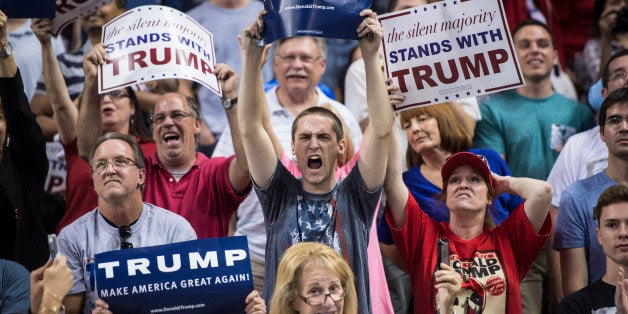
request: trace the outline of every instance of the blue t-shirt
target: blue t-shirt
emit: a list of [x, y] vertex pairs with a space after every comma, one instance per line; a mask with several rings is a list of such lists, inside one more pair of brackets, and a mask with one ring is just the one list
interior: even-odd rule
[[602, 248], [597, 239], [595, 229], [599, 226], [593, 215], [593, 209], [597, 203], [599, 197], [604, 190], [617, 184], [607, 176], [606, 172], [602, 171], [596, 175], [577, 181], [566, 189], [562, 195], [555, 224], [553, 248], [556, 250], [572, 248], [585, 248], [588, 264], [589, 284], [603, 277], [606, 271], [606, 257]]
[[0, 311], [3, 313], [30, 313], [30, 273], [21, 265], [12, 261], [0, 259]]
[[[439, 222], [449, 222], [450, 215], [449, 210], [444, 203], [435, 197], [442, 192], [441, 188], [433, 184], [422, 175], [420, 171], [420, 166], [417, 165], [403, 173], [403, 181], [423, 211], [431, 218]], [[492, 218], [497, 226], [508, 217], [509, 213], [515, 209], [523, 201], [520, 197], [510, 194], [502, 194], [489, 207], [489, 211]], [[510, 176], [511, 174], [504, 160], [494, 151], [490, 149], [483, 149], [471, 148], [469, 152], [486, 157], [492, 172], [502, 176]], [[378, 230], [378, 235], [380, 242], [387, 244], [394, 244], [388, 225], [383, 218], [379, 223]]]

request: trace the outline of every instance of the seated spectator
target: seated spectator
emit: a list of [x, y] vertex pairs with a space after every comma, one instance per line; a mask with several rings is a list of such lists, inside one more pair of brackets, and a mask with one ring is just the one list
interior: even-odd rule
[[[603, 103], [598, 117], [599, 129], [599, 136], [606, 146], [608, 151], [608, 164], [606, 169], [592, 176], [577, 181], [563, 191], [560, 201], [554, 233], [554, 249], [559, 250], [562, 276], [562, 287], [565, 295], [571, 294], [600, 279], [605, 274], [605, 255], [597, 239], [595, 230], [598, 225], [594, 218], [591, 210], [597, 202], [602, 192], [607, 188], [617, 184], [628, 184], [628, 162], [626, 158], [625, 135], [628, 129], [623, 122], [628, 114], [628, 88], [622, 87], [611, 92]], [[624, 83], [625, 71], [622, 76], [614, 79], [614, 84]]]
[[330, 312], [347, 314], [358, 313], [357, 306], [357, 296], [353, 272], [345, 260], [338, 253], [328, 246], [317, 242], [300, 242], [287, 249], [282, 257], [277, 270], [277, 277], [271, 303], [271, 314], [308, 313]]
[[[225, 108], [235, 145], [236, 156], [224, 158], [208, 158], [204, 155], [195, 151], [200, 130], [200, 110], [194, 98], [185, 96], [179, 93], [168, 93], [159, 97], [152, 114], [153, 139], [157, 146], [157, 153], [144, 156], [146, 167], [146, 187], [143, 193], [145, 201], [167, 209], [184, 217], [191, 223], [200, 238], [227, 236], [230, 219], [238, 206], [250, 191], [251, 182], [237, 122], [236, 110]], [[83, 95], [79, 115], [77, 144], [81, 157], [86, 158], [90, 146], [101, 132], [92, 126], [101, 122], [101, 108], [97, 104], [98, 95], [95, 81], [85, 81], [85, 91]], [[236, 74], [227, 64], [216, 64], [214, 71], [223, 89], [224, 96], [236, 99], [238, 82]], [[89, 76], [96, 75], [96, 65], [105, 62], [108, 57], [102, 45], [97, 45], [87, 57], [84, 65], [89, 66]]]
[[69, 257], [68, 262], [74, 278], [73, 285], [63, 302], [68, 313], [90, 313], [95, 307], [98, 296], [90, 273], [96, 254], [113, 250], [159, 245], [197, 239], [196, 234], [190, 224], [184, 218], [169, 211], [151, 204], [142, 202], [141, 190], [145, 184], [146, 168], [142, 152], [135, 138], [129, 135], [118, 133], [107, 133], [97, 138], [90, 152], [88, 161], [91, 167], [93, 185], [98, 197], [98, 207], [79, 218], [62, 230], [58, 238], [60, 253]]
[[625, 249], [626, 241], [628, 237], [628, 187], [620, 184], [612, 186], [603, 191], [596, 205], [592, 211], [598, 226], [595, 230], [598, 242], [602, 246], [606, 259], [606, 272], [602, 278], [571, 294], [566, 296], [559, 305], [558, 312], [567, 314], [576, 313], [626, 313], [628, 309], [628, 280], [625, 276], [625, 271], [628, 266], [628, 260]]
[[[393, 139], [390, 150], [386, 179], [384, 185], [389, 209], [386, 213], [387, 220], [392, 227], [393, 236], [405, 265], [411, 277], [416, 313], [427, 313], [439, 310], [448, 312], [448, 306], [455, 312], [470, 311], [492, 313], [522, 313], [520, 282], [541, 251], [551, 231], [551, 219], [548, 214], [552, 188], [543, 181], [526, 178], [503, 177], [492, 173], [483, 157], [467, 152], [460, 152], [451, 156], [445, 163], [441, 171], [444, 200], [450, 212], [450, 223], [438, 222], [426, 215], [403, 183], [401, 169], [401, 160], [398, 145]], [[492, 228], [487, 206], [501, 193], [514, 193], [526, 200], [498, 227]], [[439, 277], [445, 282], [440, 282], [434, 274], [438, 267], [437, 238], [446, 238], [449, 242], [451, 268], [441, 268], [442, 271], [456, 272], [462, 275], [462, 287], [455, 293], [455, 277], [453, 273]], [[436, 289], [435, 285], [446, 282], [451, 289]], [[435, 304], [434, 300], [437, 296], [448, 301]], [[493, 290], [498, 285], [500, 290]]]
[[[58, 126], [59, 139], [64, 149], [67, 168], [66, 187], [66, 210], [56, 228], [57, 234], [63, 228], [97, 206], [97, 196], [92, 187], [91, 175], [88, 163], [80, 157], [77, 145], [78, 123], [78, 110], [69, 95], [67, 86], [51, 43], [52, 20], [46, 19], [33, 19], [32, 28], [41, 44], [43, 63], [43, 76], [48, 97], [54, 112], [53, 116]], [[156, 146], [152, 138], [147, 115], [140, 107], [138, 100], [134, 91], [128, 87], [100, 95], [97, 100], [100, 108], [100, 119], [88, 127], [99, 130], [101, 134], [109, 132], [119, 132], [132, 135], [137, 139], [145, 155], [152, 155], [156, 150]], [[96, 65], [93, 58], [86, 58], [83, 64], [84, 76], [84, 93], [91, 93], [90, 88], [97, 88]], [[88, 56], [95, 53], [91, 50]]]

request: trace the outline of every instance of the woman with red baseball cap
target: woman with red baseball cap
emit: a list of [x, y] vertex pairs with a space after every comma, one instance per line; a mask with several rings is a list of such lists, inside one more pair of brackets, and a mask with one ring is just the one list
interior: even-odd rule
[[[387, 174], [384, 186], [387, 198], [387, 208], [386, 217], [392, 229], [393, 237], [411, 278], [414, 295], [415, 313], [427, 313], [437, 311], [450, 314], [452, 310], [459, 313], [522, 313], [519, 283], [542, 249], [551, 231], [551, 220], [548, 212], [551, 199], [551, 186], [547, 183], [536, 179], [501, 176], [491, 173], [484, 157], [468, 152], [459, 152], [448, 158], [441, 170], [443, 189], [442, 198], [450, 213], [450, 222], [437, 222], [423, 212], [403, 182], [401, 160], [398, 143], [393, 139], [391, 143]], [[526, 200], [516, 209], [497, 228], [487, 223], [487, 208], [501, 193], [512, 193]], [[439, 260], [439, 248], [443, 257]]]

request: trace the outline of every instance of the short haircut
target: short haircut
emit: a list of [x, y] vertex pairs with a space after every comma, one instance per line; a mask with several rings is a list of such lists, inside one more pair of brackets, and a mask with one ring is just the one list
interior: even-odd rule
[[[100, 145], [106, 141], [111, 140], [120, 140], [125, 142], [131, 147], [133, 154], [133, 160], [139, 169], [145, 169], [144, 156], [142, 150], [135, 137], [130, 135], [116, 132], [109, 132], [105, 134], [97, 137], [90, 150], [88, 160], [88, 164], [92, 165], [95, 152]], [[93, 173], [92, 167], [90, 166], [91, 173]]]
[[609, 95], [607, 97], [603, 102], [598, 115], [598, 123], [603, 130], [606, 122], [607, 114], [608, 109], [617, 103], [628, 102], [628, 88], [623, 87], [614, 91]]
[[[421, 115], [426, 115], [437, 120], [441, 141], [441, 148], [453, 154], [462, 151], [468, 151], [472, 146], [472, 138], [457, 120], [452, 111], [445, 102], [440, 104], [415, 108], [400, 112], [400, 121], [402, 128], [405, 124], [410, 122], [412, 118], [417, 118]], [[406, 153], [406, 162], [408, 170], [414, 166], [423, 164], [423, 160], [420, 154], [414, 151], [408, 142]]]
[[278, 40], [273, 44], [274, 46], [274, 54], [276, 55], [282, 45], [286, 42], [294, 38], [298, 37], [309, 38], [314, 41], [316, 45], [318, 48], [321, 59], [325, 60], [327, 55], [327, 47], [325, 39], [320, 37], [306, 36], [297, 36], [293, 37], [289, 37]]
[[626, 56], [628, 55], [628, 49], [622, 49], [611, 56], [603, 69], [601, 78], [602, 80], [602, 84], [605, 89], [606, 87], [607, 89], [610, 78], [610, 74], [611, 75], [609, 67], [612, 61], [621, 57]]
[[602, 212], [603, 208], [613, 204], [628, 202], [628, 187], [622, 184], [618, 184], [610, 187], [605, 190], [600, 196], [596, 205], [593, 210], [594, 218], [599, 222]]
[[328, 271], [338, 277], [346, 294], [344, 301], [343, 313], [357, 313], [357, 295], [355, 285], [354, 276], [351, 269], [343, 257], [327, 245], [317, 242], [300, 242], [287, 249], [282, 257], [277, 270], [277, 275], [275, 287], [270, 305], [270, 314], [290, 314], [294, 313], [293, 304], [298, 301], [299, 295], [299, 289], [303, 275], [315, 267], [320, 267]]
[[298, 124], [303, 117], [310, 115], [318, 115], [330, 118], [332, 121], [332, 129], [336, 134], [336, 140], [339, 141], [343, 139], [344, 135], [342, 123], [338, 117], [331, 111], [323, 107], [317, 106], [313, 106], [302, 111], [295, 119], [292, 125], [291, 136], [292, 134], [292, 140], [294, 143]]
[[550, 38], [552, 46], [553, 49], [557, 49], [556, 46], [555, 40], [550, 29], [549, 28], [546, 24], [540, 21], [533, 19], [528, 19], [521, 22], [513, 29], [512, 33], [513, 41], [515, 36], [522, 28], [529, 26], [538, 26], [543, 28], [548, 34]]
[[198, 102], [195, 97], [186, 96], [185, 99], [189, 108], [190, 113], [191, 113], [193, 118], [200, 120], [202, 119], [200, 107]]

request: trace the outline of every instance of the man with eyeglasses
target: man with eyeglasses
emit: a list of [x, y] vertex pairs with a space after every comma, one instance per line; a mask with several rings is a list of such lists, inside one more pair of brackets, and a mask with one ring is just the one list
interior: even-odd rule
[[[593, 221], [582, 220], [582, 216], [592, 218], [586, 211], [591, 209], [578, 201], [574, 204], [574, 197], [583, 197], [587, 199], [587, 204], [594, 204], [602, 190], [598, 189], [583, 191], [583, 182], [575, 183], [581, 180], [595, 176], [605, 182], [608, 182], [607, 178], [618, 182], [618, 172], [609, 173], [604, 171], [608, 167], [609, 151], [606, 143], [602, 142], [600, 125], [575, 135], [570, 138], [558, 158], [547, 180], [553, 186], [553, 194], [551, 211], [557, 214], [556, 227], [554, 233], [553, 247], [560, 255], [560, 265], [554, 266], [556, 272], [560, 271], [562, 275], [562, 296], [578, 290], [600, 278], [604, 272], [604, 256], [595, 238]], [[601, 83], [602, 87], [600, 97], [605, 98], [614, 91], [623, 87], [628, 87], [626, 76], [628, 69], [628, 50], [624, 49], [611, 56], [608, 62], [603, 69]], [[599, 112], [602, 101], [600, 103], [596, 108]]]
[[93, 281], [94, 255], [108, 251], [166, 244], [197, 239], [196, 234], [189, 222], [182, 217], [163, 208], [142, 201], [142, 189], [145, 183], [147, 171], [142, 151], [134, 136], [118, 133], [107, 133], [96, 139], [88, 158], [95, 191], [98, 195], [98, 207], [79, 218], [62, 230], [58, 238], [60, 253], [68, 257], [68, 265], [72, 271], [74, 279], [73, 285], [63, 303], [67, 313], [91, 313], [98, 297]]
[[[157, 146], [156, 153], [145, 156], [146, 170], [146, 187], [143, 194], [145, 201], [167, 209], [184, 217], [191, 223], [199, 238], [207, 238], [227, 236], [230, 220], [237, 207], [248, 194], [251, 188], [248, 167], [241, 143], [235, 110], [225, 109], [236, 144], [236, 154], [226, 158], [209, 158], [196, 151], [198, 138], [201, 131], [201, 115], [198, 103], [191, 97], [186, 97], [179, 93], [166, 93], [158, 98], [151, 113], [152, 119], [152, 137]], [[80, 155], [86, 159], [86, 148], [91, 146], [94, 140], [101, 133], [92, 125], [97, 125], [101, 115], [101, 109], [93, 104], [98, 97], [95, 79], [89, 83], [83, 96], [79, 120], [78, 147]], [[238, 79], [234, 71], [227, 64], [216, 64], [214, 71], [227, 98], [237, 100]], [[102, 45], [97, 45], [85, 61], [83, 65], [90, 64], [90, 75], [96, 75], [96, 65], [103, 63], [108, 57]]]
[[605, 263], [606, 258], [603, 250], [596, 237], [595, 230], [598, 226], [591, 211], [596, 203], [598, 198], [606, 188], [618, 184], [628, 185], [628, 124], [626, 120], [628, 116], [628, 87], [622, 87], [610, 93], [603, 103], [599, 113], [598, 120], [600, 128], [599, 135], [608, 148], [608, 165], [605, 170], [594, 175], [576, 182], [563, 191], [558, 212], [558, 216], [554, 238], [554, 248], [560, 251], [561, 270], [563, 281], [563, 291], [565, 295], [572, 293], [602, 278], [606, 270]]

